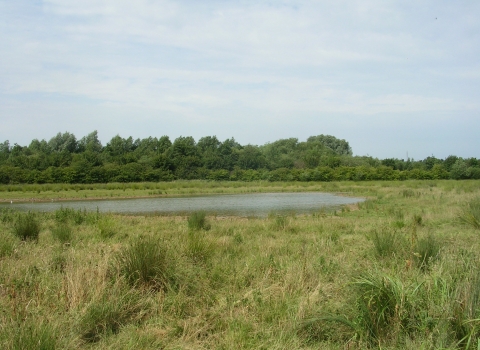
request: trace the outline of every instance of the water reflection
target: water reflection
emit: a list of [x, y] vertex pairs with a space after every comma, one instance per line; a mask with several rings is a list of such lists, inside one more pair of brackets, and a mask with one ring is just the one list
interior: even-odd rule
[[130, 214], [184, 214], [194, 211], [203, 210], [210, 214], [244, 216], [265, 216], [272, 212], [280, 213], [291, 212], [298, 214], [315, 212], [326, 207], [336, 207], [341, 205], [357, 203], [364, 200], [360, 198], [344, 197], [327, 193], [268, 193], [248, 194], [216, 195], [170, 198], [145, 198], [114, 200], [62, 201], [58, 202], [1, 204], [0, 207], [8, 207], [23, 211], [54, 211], [63, 207], [92, 211], [108, 212]]

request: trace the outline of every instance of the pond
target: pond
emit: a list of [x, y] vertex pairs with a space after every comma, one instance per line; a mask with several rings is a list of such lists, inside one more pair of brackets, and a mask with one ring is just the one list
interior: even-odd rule
[[10, 208], [22, 211], [53, 211], [66, 207], [78, 210], [96, 211], [129, 214], [162, 214], [166, 215], [177, 214], [186, 214], [196, 211], [202, 210], [212, 215], [257, 216], [266, 216], [270, 213], [286, 213], [305, 214], [317, 212], [323, 209], [336, 208], [342, 205], [358, 203], [365, 200], [361, 198], [345, 197], [328, 193], [308, 192], [299, 192], [295, 193], [267, 193], [195, 196], [187, 197], [165, 197], [105, 200], [60, 201], [48, 202], [6, 203], [0, 204], [0, 208]]

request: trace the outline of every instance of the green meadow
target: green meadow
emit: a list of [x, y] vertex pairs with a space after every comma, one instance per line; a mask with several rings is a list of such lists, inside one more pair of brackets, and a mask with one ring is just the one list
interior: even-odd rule
[[267, 217], [217, 217], [198, 212], [185, 216], [132, 216], [80, 211], [65, 208], [49, 213], [21, 213], [5, 208], [0, 211], [0, 349], [369, 349], [478, 349], [480, 332], [480, 180], [430, 180], [426, 181], [318, 182], [248, 182], [181, 181], [162, 183], [71, 185], [55, 184], [33, 185], [4, 185], [0, 187], [0, 198], [5, 201], [166, 196], [218, 193], [321, 191], [367, 198], [365, 202], [333, 211], [321, 210], [312, 215], [283, 216], [272, 213]]

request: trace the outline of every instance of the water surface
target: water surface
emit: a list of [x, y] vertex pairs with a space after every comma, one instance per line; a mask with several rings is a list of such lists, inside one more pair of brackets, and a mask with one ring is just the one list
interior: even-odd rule
[[365, 200], [360, 198], [345, 197], [327, 193], [307, 192], [297, 192], [295, 193], [266, 193], [246, 194], [212, 195], [185, 197], [120, 199], [112, 200], [53, 201], [53, 202], [0, 204], [0, 208], [7, 207], [23, 211], [54, 211], [62, 207], [82, 210], [130, 214], [187, 214], [194, 211], [205, 210], [208, 214], [246, 216], [265, 216], [272, 212], [279, 213], [287, 212], [301, 214], [317, 212], [323, 208], [332, 208], [347, 204], [352, 204]]

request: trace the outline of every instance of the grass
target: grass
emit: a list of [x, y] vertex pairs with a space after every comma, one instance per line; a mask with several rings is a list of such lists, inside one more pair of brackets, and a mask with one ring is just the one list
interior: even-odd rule
[[[89, 189], [78, 184], [78, 193], [89, 191], [135, 194], [156, 191], [180, 193], [218, 191], [240, 193], [244, 191], [307, 190], [343, 192], [368, 198], [366, 202], [333, 212], [322, 211], [314, 215], [251, 217], [219, 217], [194, 214], [187, 216], [137, 216], [94, 213], [64, 209], [51, 213], [18, 213], [5, 209], [0, 212], [0, 348], [93, 349], [322, 349], [477, 349], [480, 336], [480, 238], [475, 227], [458, 218], [480, 195], [480, 181], [408, 181], [403, 182], [285, 183], [241, 183], [189, 182], [144, 185], [119, 187], [109, 184]], [[13, 229], [30, 215], [39, 229], [36, 239], [25, 239]], [[61, 196], [77, 190], [66, 186], [55, 194]], [[39, 197], [56, 189], [39, 186]], [[23, 193], [12, 188], [0, 196]], [[31, 188], [24, 185], [26, 196]]]
[[117, 254], [116, 261], [120, 274], [124, 276], [129, 285], [133, 287], [154, 287], [161, 288], [166, 287], [173, 267], [173, 262], [168, 260], [166, 248], [163, 243], [151, 237], [140, 237], [131, 243]]
[[60, 223], [53, 227], [51, 231], [52, 233], [53, 238], [64, 244], [69, 243], [72, 241], [72, 229], [69, 225], [64, 223]]
[[19, 238], [24, 241], [29, 240], [37, 240], [40, 233], [40, 224], [34, 213], [29, 212], [27, 213], [19, 213], [17, 217], [13, 226], [13, 231], [15, 235]]
[[211, 227], [206, 218], [206, 212], [204, 211], [197, 211], [199, 212], [194, 212], [187, 218], [188, 228], [191, 230], [209, 230]]
[[480, 229], [480, 197], [477, 197], [466, 203], [459, 216], [460, 221], [466, 224], [471, 226], [476, 229]]

